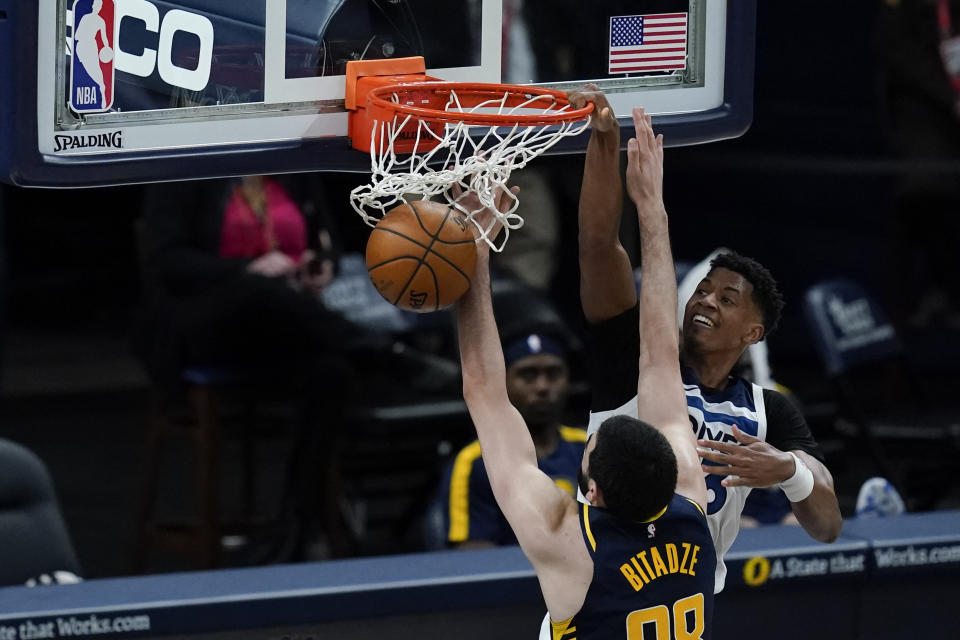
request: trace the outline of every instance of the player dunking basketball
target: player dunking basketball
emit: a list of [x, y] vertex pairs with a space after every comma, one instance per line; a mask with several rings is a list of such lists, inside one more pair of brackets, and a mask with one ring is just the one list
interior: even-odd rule
[[108, 51], [107, 56], [112, 56], [109, 45], [105, 22], [100, 15], [103, 5], [102, 0], [94, 0], [91, 12], [81, 18], [74, 34], [75, 46], [74, 55], [81, 63], [87, 73], [99, 89], [101, 108], [106, 104], [105, 83], [101, 66], [101, 52], [97, 42], [97, 35], [101, 37], [104, 48]]
[[640, 372], [637, 387], [639, 420], [619, 415], [603, 423], [588, 442], [581, 467], [580, 486], [589, 504], [579, 504], [538, 469], [533, 442], [520, 414], [508, 401], [504, 362], [492, 309], [489, 274], [489, 247], [479, 242], [476, 273], [471, 288], [458, 305], [458, 324], [465, 400], [479, 437], [483, 458], [494, 495], [537, 574], [552, 624], [554, 638], [605, 639], [609, 638], [638, 639], [653, 625], [657, 638], [709, 638], [712, 614], [714, 550], [705, 518], [706, 495], [694, 438], [689, 426], [678, 361], [679, 349], [676, 325], [676, 283], [669, 240], [667, 217], [662, 200], [662, 137], [654, 137], [649, 117], [634, 109], [636, 137], [629, 142], [627, 183], [640, 223], [645, 285], [642, 294]]

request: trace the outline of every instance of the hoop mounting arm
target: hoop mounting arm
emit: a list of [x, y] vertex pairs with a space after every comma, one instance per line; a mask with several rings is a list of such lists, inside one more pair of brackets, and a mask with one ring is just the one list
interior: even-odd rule
[[[349, 111], [348, 122], [349, 137], [353, 148], [362, 151], [369, 152], [373, 143], [371, 138], [376, 121], [392, 120], [394, 113], [368, 104], [368, 95], [378, 88], [391, 85], [400, 85], [405, 83], [435, 81], [440, 79], [426, 75], [424, 58], [419, 56], [384, 60], [375, 60], [353, 61], [347, 63], [346, 80], [345, 107]], [[418, 122], [409, 123], [410, 139], [405, 139], [402, 132], [394, 147], [397, 152], [404, 153], [413, 152]], [[424, 106], [433, 106], [433, 96], [424, 92]], [[420, 149], [425, 149], [426, 140], [421, 140]]]

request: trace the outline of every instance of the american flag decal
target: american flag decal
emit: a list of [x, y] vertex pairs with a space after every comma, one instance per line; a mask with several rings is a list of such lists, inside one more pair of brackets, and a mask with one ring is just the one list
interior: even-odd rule
[[667, 13], [658, 14], [610, 17], [610, 45], [609, 74], [636, 73], [644, 73], [682, 70], [686, 68], [687, 26], [688, 13]]

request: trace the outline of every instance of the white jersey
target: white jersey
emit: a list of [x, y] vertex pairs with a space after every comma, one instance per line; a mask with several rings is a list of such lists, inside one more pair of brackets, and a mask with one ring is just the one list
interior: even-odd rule
[[[691, 371], [683, 368], [682, 373], [691, 424], [697, 438], [702, 439], [738, 443], [732, 432], [733, 425], [765, 442], [767, 434], [766, 414], [762, 387], [737, 378], [731, 385], [722, 391], [705, 392], [697, 385]], [[724, 488], [721, 484], [722, 476], [705, 474], [708, 505], [707, 519], [716, 550], [715, 594], [722, 590], [725, 582], [726, 570], [723, 558], [739, 532], [741, 513], [751, 489], [747, 487]], [[588, 435], [596, 432], [604, 420], [615, 415], [638, 416], [637, 398], [634, 398], [618, 408], [589, 414]], [[578, 500], [585, 501], [578, 491]]]

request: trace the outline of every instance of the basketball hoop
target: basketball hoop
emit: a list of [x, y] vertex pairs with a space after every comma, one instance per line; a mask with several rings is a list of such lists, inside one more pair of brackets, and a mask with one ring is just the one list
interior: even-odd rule
[[[521, 85], [443, 82], [414, 72], [406, 82], [403, 76], [355, 79], [355, 91], [348, 87], [348, 109], [353, 101], [350, 130], [354, 148], [370, 151], [372, 171], [371, 182], [351, 191], [351, 204], [367, 224], [374, 226], [387, 211], [417, 194], [423, 200], [442, 196], [448, 204], [458, 209], [476, 226], [480, 236], [496, 251], [502, 251], [511, 231], [521, 228], [524, 219], [516, 212], [519, 203], [507, 186], [512, 171], [520, 169], [565, 138], [579, 135], [588, 127], [593, 105], [573, 110], [564, 92]], [[474, 217], [485, 208], [494, 211], [505, 232], [498, 244], [489, 237], [496, 220], [484, 228]], [[498, 191], [504, 190], [512, 202], [504, 212], [497, 211], [495, 203]], [[372, 81], [366, 88], [366, 105], [358, 104], [364, 92], [363, 79]], [[461, 186], [459, 198], [450, 189], [455, 185]]]

